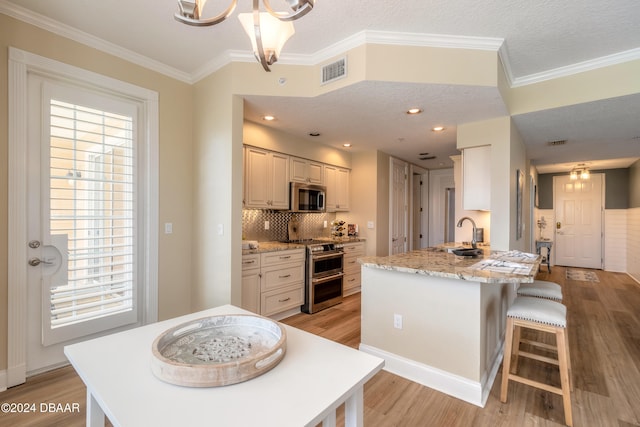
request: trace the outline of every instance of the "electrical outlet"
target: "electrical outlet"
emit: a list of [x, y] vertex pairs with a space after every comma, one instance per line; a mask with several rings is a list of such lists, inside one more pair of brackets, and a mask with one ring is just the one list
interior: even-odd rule
[[372, 221], [368, 221], [367, 224], [367, 228], [369, 229], [373, 229], [374, 227], [374, 222]]
[[165, 234], [172, 234], [173, 229], [172, 228], [172, 223], [166, 223], [164, 224], [165, 228]]
[[264, 221], [264, 230], [269, 230], [270, 226], [269, 221]]
[[327, 228], [327, 222], [326, 219], [323, 223], [323, 228]]
[[220, 236], [224, 235], [224, 229], [223, 224], [218, 224], [217, 227], [217, 232]]
[[394, 314], [394, 320], [393, 318], [394, 324], [394, 328], [398, 329], [402, 329], [403, 327], [403, 316], [399, 314]]

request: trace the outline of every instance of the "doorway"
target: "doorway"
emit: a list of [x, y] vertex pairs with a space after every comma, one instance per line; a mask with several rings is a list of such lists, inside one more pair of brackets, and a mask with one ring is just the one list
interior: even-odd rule
[[157, 320], [157, 182], [158, 126], [157, 93], [25, 52], [10, 48], [9, 58], [10, 95], [9, 168], [9, 277], [7, 386], [24, 383], [26, 376], [51, 369], [67, 362], [63, 352], [64, 345]]
[[407, 199], [408, 201], [408, 181], [407, 177], [408, 165], [406, 162], [390, 157], [390, 232], [389, 251], [390, 255], [406, 252], [408, 244], [407, 240], [408, 218]]
[[410, 165], [410, 184], [411, 188], [410, 209], [410, 220], [409, 218], [410, 228], [409, 232], [410, 240], [410, 245], [409, 250], [417, 250], [428, 246], [428, 171], [415, 165]]
[[569, 175], [554, 176], [554, 205], [556, 222], [555, 231], [555, 256], [556, 264], [563, 266], [602, 269], [602, 240], [604, 198], [603, 194], [604, 186], [604, 174], [591, 174], [589, 179], [582, 179], [572, 180]]

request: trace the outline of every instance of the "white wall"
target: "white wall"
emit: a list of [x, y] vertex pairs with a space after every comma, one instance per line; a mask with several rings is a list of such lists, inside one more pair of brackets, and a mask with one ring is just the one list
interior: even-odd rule
[[604, 213], [604, 270], [615, 272], [623, 272], [627, 271], [628, 218], [628, 210], [624, 209], [607, 209]]
[[640, 208], [633, 208], [628, 210], [627, 233], [627, 272], [632, 277], [640, 284]]

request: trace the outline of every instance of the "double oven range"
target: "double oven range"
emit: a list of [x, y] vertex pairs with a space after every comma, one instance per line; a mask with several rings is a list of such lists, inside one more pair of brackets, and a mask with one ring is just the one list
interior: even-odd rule
[[341, 243], [330, 242], [319, 240], [296, 240], [295, 242], [306, 244], [306, 267], [305, 290], [305, 302], [302, 307], [302, 311], [311, 314], [342, 302], [343, 298], [344, 257], [343, 246]]

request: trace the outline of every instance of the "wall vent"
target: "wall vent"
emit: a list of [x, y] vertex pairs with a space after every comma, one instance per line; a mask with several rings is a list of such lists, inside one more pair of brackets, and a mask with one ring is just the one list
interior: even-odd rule
[[546, 143], [550, 146], [554, 146], [565, 145], [567, 142], [567, 140], [556, 140], [552, 141], [549, 141]]
[[339, 79], [346, 77], [347, 73], [347, 63], [346, 56], [334, 62], [329, 64], [322, 67], [321, 72], [321, 84], [326, 84]]

